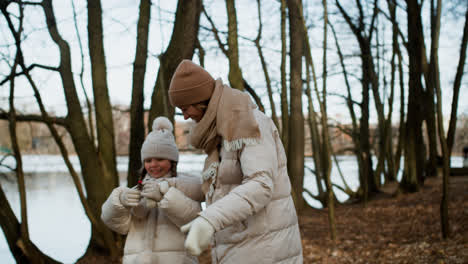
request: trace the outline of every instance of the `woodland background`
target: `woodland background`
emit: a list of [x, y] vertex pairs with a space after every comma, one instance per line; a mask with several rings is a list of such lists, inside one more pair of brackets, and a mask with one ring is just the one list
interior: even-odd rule
[[[398, 213], [414, 194], [433, 198], [430, 208], [437, 208], [436, 223], [431, 215], [407, 213], [407, 219], [433, 221], [430, 226], [437, 236], [429, 239], [461, 245], [446, 261], [466, 260], [467, 241], [452, 233], [467, 233], [459, 224], [466, 220], [466, 193], [463, 180], [451, 186], [451, 155], [460, 153], [468, 143], [466, 60], [468, 37], [468, 3], [464, 0], [405, 0], [305, 1], [297, 0], [265, 1], [212, 1], [190, 0], [168, 1], [100, 1], [41, 1], [1, 0], [0, 83], [1, 87], [0, 126], [3, 158], [14, 157], [16, 165], [9, 168], [16, 177], [22, 209], [18, 220], [0, 187], [0, 224], [17, 263], [58, 263], [39, 249], [29, 237], [25, 182], [22, 160], [23, 153], [59, 152], [63, 158], [92, 227], [89, 245], [80, 262], [98, 260], [119, 261], [124, 239], [105, 227], [99, 218], [101, 205], [119, 183], [116, 159], [117, 155], [128, 155], [128, 186], [134, 186], [137, 180], [134, 173], [141, 166], [140, 147], [152, 121], [157, 116], [164, 115], [177, 122], [179, 146], [186, 150], [192, 150], [183, 140], [190, 124], [181, 122], [178, 113], [168, 102], [167, 89], [174, 70], [182, 59], [192, 59], [204, 66], [216, 77], [221, 77], [233, 87], [248, 92], [259, 108], [271, 117], [279, 129], [288, 158], [288, 168], [297, 210], [300, 214], [305, 253], [314, 245], [307, 220], [313, 210], [318, 217], [326, 215], [326, 222], [312, 226], [327, 230], [321, 241], [328, 241], [329, 256], [343, 245], [342, 207], [334, 197], [334, 188], [347, 193], [360, 209], [352, 210], [357, 217], [374, 205], [376, 209], [394, 206], [386, 218], [371, 219], [375, 227], [385, 225], [385, 220]], [[356, 156], [360, 188], [339, 187], [331, 181], [330, 174], [337, 153]], [[305, 169], [312, 171], [316, 178], [318, 194], [310, 193], [303, 185]], [[324, 208], [316, 213], [306, 202], [303, 195], [309, 195], [321, 203]], [[69, 162], [70, 155], [76, 155], [80, 163], [80, 174]], [[313, 157], [314, 168], [304, 166], [305, 154]], [[121, 92], [128, 104], [111, 99]], [[370, 254], [362, 257], [364, 262], [377, 258]], [[375, 204], [385, 194], [391, 195], [384, 202]], [[324, 257], [309, 260], [332, 262]], [[398, 246], [406, 244], [401, 240], [395, 240]], [[457, 174], [468, 174], [462, 168]], [[362, 247], [373, 248], [363, 242]]]

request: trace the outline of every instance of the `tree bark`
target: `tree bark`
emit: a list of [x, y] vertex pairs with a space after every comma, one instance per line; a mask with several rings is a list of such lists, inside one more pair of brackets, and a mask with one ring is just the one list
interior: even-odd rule
[[[423, 70], [426, 72], [425, 77], [426, 82], [425, 101], [426, 104], [424, 116], [426, 120], [426, 128], [428, 137], [429, 153], [429, 159], [425, 168], [427, 176], [437, 176], [437, 139], [436, 108], [434, 100], [436, 99], [435, 92], [437, 85], [440, 85], [440, 81], [438, 59], [438, 46], [440, 31], [440, 27], [441, 5], [434, 6], [434, 1], [431, 0], [430, 4], [431, 40], [430, 59], [429, 64], [423, 62]], [[424, 58], [427, 56], [423, 53]]]
[[112, 109], [110, 101], [107, 80], [107, 68], [106, 64], [103, 40], [102, 17], [102, 13], [101, 0], [88, 0], [88, 46], [91, 62], [91, 71], [95, 110], [99, 157], [102, 161], [104, 168], [104, 174], [109, 174], [103, 177], [108, 178], [116, 187], [119, 183], [118, 178], [116, 159], [115, 141]]
[[440, 28], [441, 0], [437, 0], [437, 4], [434, 11], [433, 9], [434, 5], [434, 0], [431, 0], [431, 16], [434, 20], [431, 26], [432, 31], [431, 64], [431, 74], [434, 79], [433, 81], [437, 102], [436, 104], [437, 108], [437, 124], [440, 144], [442, 152], [443, 168], [443, 176], [442, 195], [440, 207], [441, 229], [443, 238], [448, 238], [450, 234], [448, 208], [449, 183], [450, 165], [447, 141], [445, 135], [442, 108], [442, 100], [440, 82], [439, 78], [438, 57], [439, 38]]
[[425, 149], [422, 134], [422, 114], [423, 112], [421, 108], [423, 104], [422, 100], [423, 94], [421, 79], [422, 73], [422, 59], [423, 53], [422, 24], [420, 14], [420, 7], [417, 0], [406, 0], [407, 4], [408, 30], [409, 75], [409, 87], [407, 119], [405, 128], [404, 163], [403, 177], [400, 183], [401, 190], [412, 192], [418, 191], [425, 177], [424, 173]]
[[327, 194], [328, 216], [330, 232], [330, 236], [332, 241], [336, 241], [335, 209], [334, 200], [335, 202], [335, 197], [332, 186], [331, 177], [331, 171], [332, 167], [331, 158], [331, 149], [329, 132], [328, 127], [327, 102], [327, 56], [327, 47], [328, 19], [327, 0], [322, 0], [323, 5], [324, 9], [324, 26], [323, 49], [323, 74], [322, 101], [320, 104], [321, 108], [321, 112], [323, 147], [323, 160], [324, 164], [323, 168], [324, 172], [327, 189]]
[[151, 0], [141, 0], [140, 3], [139, 14], [139, 18], [137, 26], [137, 34], [135, 58], [133, 68], [133, 78], [132, 97], [130, 107], [130, 131], [129, 154], [129, 162], [127, 176], [127, 183], [129, 187], [137, 185], [138, 178], [137, 171], [142, 167], [141, 156], [141, 147], [144, 141], [145, 137], [144, 110], [144, 84], [146, 69], [146, 63], [148, 55], [148, 42], [149, 26], [151, 14]]
[[228, 48], [229, 70], [228, 77], [231, 87], [244, 91], [244, 84], [243, 80], [242, 73], [239, 63], [239, 55], [237, 25], [237, 18], [235, 4], [235, 0], [226, 0], [226, 5], [228, 21]]
[[302, 61], [304, 37], [302, 17], [302, 4], [301, 0], [287, 0], [289, 15], [290, 45], [290, 101], [291, 111], [290, 116], [288, 160], [288, 172], [291, 179], [295, 200], [296, 209], [300, 212], [304, 205], [304, 200], [302, 194], [303, 188], [304, 166], [304, 121], [302, 109]]
[[281, 5], [280, 9], [281, 13], [281, 62], [280, 66], [281, 82], [281, 137], [286, 153], [289, 153], [288, 148], [289, 150], [289, 111], [287, 87], [286, 74], [286, 56], [287, 52], [286, 35], [286, 0], [281, 0]]

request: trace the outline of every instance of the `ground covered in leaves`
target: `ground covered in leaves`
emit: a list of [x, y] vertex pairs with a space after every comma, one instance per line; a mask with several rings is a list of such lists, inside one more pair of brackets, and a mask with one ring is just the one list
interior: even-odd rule
[[[304, 255], [304, 263], [412, 263], [433, 263], [437, 264], [448, 263], [468, 263], [468, 176], [450, 177], [449, 220], [451, 235], [448, 239], [442, 239], [439, 208], [441, 197], [441, 178], [429, 178], [419, 192], [407, 194], [394, 194], [396, 185], [386, 187], [384, 193], [380, 194], [369, 202], [365, 208], [362, 204], [353, 204], [341, 205], [336, 208], [336, 216], [337, 239], [335, 243], [329, 237], [328, 210], [320, 210], [308, 209], [299, 217]], [[200, 263], [211, 263], [209, 253], [205, 252], [200, 259]]]
[[334, 244], [330, 238], [327, 211], [309, 210], [299, 217], [302, 234], [304, 255], [304, 263], [468, 263], [468, 176], [449, 177], [449, 221], [451, 234], [449, 238], [444, 240], [442, 236], [440, 222], [441, 178], [428, 178], [419, 192], [408, 194], [394, 194], [393, 188], [388, 188], [385, 193], [380, 194], [368, 203], [365, 208], [362, 204], [342, 205], [336, 208], [336, 217], [337, 239]]

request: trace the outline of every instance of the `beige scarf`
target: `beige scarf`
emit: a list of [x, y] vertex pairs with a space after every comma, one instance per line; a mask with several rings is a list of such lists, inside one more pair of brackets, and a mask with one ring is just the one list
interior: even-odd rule
[[213, 193], [220, 159], [219, 154], [219, 148], [222, 141], [223, 147], [228, 151], [240, 150], [245, 145], [257, 144], [260, 137], [260, 131], [252, 110], [256, 107], [252, 102], [247, 94], [223, 84], [220, 78], [215, 82], [215, 88], [211, 97], [209, 104], [203, 117], [192, 130], [190, 142], [196, 148], [203, 149], [208, 156], [205, 161], [202, 175], [203, 177], [203, 183], [202, 188], [203, 192], [209, 196]]

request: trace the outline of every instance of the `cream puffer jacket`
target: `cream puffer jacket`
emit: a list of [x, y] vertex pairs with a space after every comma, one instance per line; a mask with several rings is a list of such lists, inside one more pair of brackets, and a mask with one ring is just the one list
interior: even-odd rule
[[213, 194], [206, 197], [207, 207], [200, 215], [209, 221], [215, 228], [214, 239], [212, 243], [212, 263], [240, 263], [244, 264], [299, 263], [303, 262], [301, 241], [298, 220], [291, 193], [291, 186], [287, 171], [285, 151], [273, 121], [255, 108], [254, 115], [260, 128], [261, 136], [259, 144], [251, 145], [246, 145], [239, 151], [227, 151], [223, 146], [220, 152], [221, 160], [219, 166]]
[[185, 235], [180, 231], [180, 227], [194, 219], [201, 210], [200, 202], [204, 197], [200, 190], [200, 186], [201, 180], [194, 176], [182, 175], [179, 173], [177, 177], [162, 179], [168, 181], [170, 187], [156, 208], [150, 209], [146, 208], [146, 198], [142, 199], [138, 206], [130, 209], [123, 206], [120, 201], [120, 197], [123, 187], [119, 187], [113, 190], [109, 197], [102, 206], [101, 218], [106, 225], [115, 232], [122, 234], [128, 234], [125, 243], [123, 261], [124, 264], [137, 263], [176, 263], [187, 264], [198, 263], [197, 257], [190, 255], [184, 248]]

